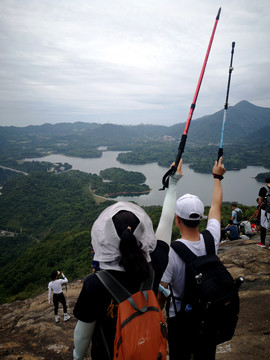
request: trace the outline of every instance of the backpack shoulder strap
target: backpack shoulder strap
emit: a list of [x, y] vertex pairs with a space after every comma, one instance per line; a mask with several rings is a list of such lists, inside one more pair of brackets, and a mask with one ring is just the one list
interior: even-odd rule
[[[132, 294], [109, 272], [105, 270], [100, 270], [102, 271], [97, 271], [95, 274], [97, 275], [99, 279], [105, 287], [113, 297], [119, 304], [123, 301], [130, 297], [131, 297]], [[154, 270], [151, 264], [149, 264], [149, 278], [148, 278], [141, 284], [140, 291], [150, 290], [153, 289], [154, 278], [155, 274]]]
[[[175, 241], [173, 242], [172, 242], [171, 246], [181, 259], [187, 264], [189, 264], [197, 258], [198, 256], [193, 253], [187, 246], [180, 241]], [[214, 239], [212, 235], [208, 230], [204, 230], [202, 233], [205, 244], [207, 254], [215, 254], [215, 246]]]
[[147, 290], [151, 290], [153, 289], [155, 274], [155, 272], [150, 262], [149, 264], [149, 276], [141, 285], [140, 290], [142, 291]]
[[190, 264], [193, 261], [197, 259], [197, 257], [185, 244], [180, 241], [176, 241], [172, 242], [171, 246], [173, 249], [177, 254], [186, 264]]
[[98, 271], [95, 273], [99, 279], [105, 287], [117, 302], [120, 303], [126, 299], [131, 296], [131, 293], [114, 277], [109, 272], [105, 270], [100, 270], [102, 271]]
[[211, 254], [215, 255], [216, 254], [215, 249], [215, 244], [214, 239], [212, 235], [208, 230], [204, 230], [202, 233], [205, 244], [206, 249], [206, 253], [209, 255]]

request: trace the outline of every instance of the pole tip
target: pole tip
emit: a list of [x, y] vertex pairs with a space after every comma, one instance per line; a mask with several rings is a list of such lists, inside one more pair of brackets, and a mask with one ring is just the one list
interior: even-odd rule
[[235, 46], [235, 42], [232, 42], [232, 48], [236, 47]]
[[218, 13], [216, 19], [217, 20], [219, 20], [219, 18], [221, 11], [221, 6], [218, 11]]

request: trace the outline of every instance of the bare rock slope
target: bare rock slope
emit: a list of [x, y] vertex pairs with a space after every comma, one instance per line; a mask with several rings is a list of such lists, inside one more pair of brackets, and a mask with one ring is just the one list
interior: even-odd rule
[[[270, 250], [256, 246], [258, 238], [251, 240], [228, 241], [220, 246], [220, 257], [235, 278], [242, 274], [246, 280], [240, 291], [241, 304], [240, 315], [235, 335], [231, 341], [218, 346], [216, 360], [270, 360]], [[68, 303], [71, 319], [67, 322], [63, 322], [62, 309], [60, 305], [61, 320], [58, 324], [54, 323], [53, 307], [47, 302], [47, 292], [34, 298], [23, 301], [18, 301], [11, 304], [0, 305], [0, 358], [8, 360], [51, 360], [72, 359], [73, 341], [73, 332], [77, 321], [71, 314], [82, 285], [82, 279], [68, 284]], [[91, 359], [89, 353], [87, 359]]]

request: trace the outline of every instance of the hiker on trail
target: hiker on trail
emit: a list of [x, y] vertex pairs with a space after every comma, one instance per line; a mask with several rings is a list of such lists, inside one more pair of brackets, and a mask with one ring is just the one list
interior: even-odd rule
[[[67, 284], [68, 280], [62, 272], [54, 270], [53, 272], [52, 270], [51, 277], [52, 281], [48, 284], [48, 299], [49, 305], [51, 302], [51, 294], [53, 291], [53, 302], [54, 306], [55, 322], [58, 323], [60, 319], [60, 317], [58, 314], [58, 310], [59, 302], [61, 303], [63, 307], [64, 317], [64, 321], [69, 321], [70, 317], [67, 313], [67, 307], [65, 297], [62, 290], [62, 284]], [[63, 279], [59, 279], [57, 278], [61, 275], [62, 275]]]
[[[168, 336], [170, 360], [190, 360], [193, 353], [194, 359], [211, 360], [215, 358], [216, 345], [211, 338], [200, 338], [198, 329], [190, 322], [185, 320], [180, 312], [183, 296], [185, 284], [185, 273], [186, 266], [183, 260], [179, 257], [175, 251], [171, 248], [169, 254], [169, 260], [168, 265], [162, 277], [161, 285], [166, 288], [170, 287], [173, 298], [171, 297], [167, 304], [168, 312], [167, 316], [168, 328]], [[177, 200], [176, 204], [175, 221], [176, 225], [181, 233], [181, 239], [177, 239], [176, 242], [181, 242], [187, 246], [195, 255], [199, 256], [207, 254], [204, 239], [198, 228], [204, 213], [204, 205], [196, 195], [186, 194]], [[215, 164], [213, 168], [214, 182], [212, 197], [212, 201], [208, 216], [208, 220], [206, 229], [210, 232], [214, 240], [216, 254], [218, 249], [220, 241], [222, 192], [221, 180], [225, 172], [222, 157]], [[161, 307], [165, 304], [166, 298], [160, 291], [158, 297]]]
[[[260, 241], [257, 245], [265, 248], [266, 246], [265, 242], [266, 238], [266, 234], [267, 230], [270, 226], [270, 208], [269, 210], [270, 204], [270, 177], [267, 177], [265, 180], [266, 187], [261, 187], [259, 191], [259, 198], [258, 202], [260, 206]], [[270, 250], [270, 245], [268, 241], [268, 247]]]
[[[83, 360], [92, 340], [91, 356], [93, 360], [113, 359], [114, 353], [114, 341], [116, 330], [118, 303], [101, 282], [98, 274], [105, 270], [132, 294], [138, 293], [142, 283], [149, 278], [150, 271], [149, 262], [154, 270], [154, 293], [157, 294], [161, 277], [168, 263], [168, 255], [175, 209], [176, 193], [176, 185], [182, 174], [182, 160], [181, 158], [176, 173], [169, 178], [169, 184], [164, 201], [161, 216], [155, 235], [151, 219], [141, 207], [129, 202], [118, 202], [105, 209], [99, 216], [93, 225], [91, 232], [92, 244], [95, 255], [95, 260], [99, 262], [100, 270], [92, 274], [86, 278], [74, 309], [74, 314], [78, 321], [74, 331], [74, 350], [73, 354], [74, 360]], [[160, 321], [157, 326], [160, 332]], [[143, 345], [144, 340], [137, 345]], [[166, 340], [166, 334], [162, 336]]]
[[231, 219], [233, 223], [233, 224], [238, 226], [238, 230], [240, 234], [240, 223], [242, 219], [243, 215], [243, 214], [242, 210], [238, 207], [236, 203], [232, 203], [232, 210]]
[[225, 228], [225, 229], [228, 234], [228, 239], [231, 240], [236, 240], [240, 238], [238, 229], [239, 229], [237, 225], [232, 223], [234, 222], [231, 219], [230, 221], [229, 219], [228, 224]]

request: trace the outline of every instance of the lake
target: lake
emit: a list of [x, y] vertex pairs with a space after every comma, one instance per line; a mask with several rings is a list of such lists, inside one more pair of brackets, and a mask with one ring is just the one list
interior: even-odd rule
[[[112, 167], [117, 167], [122, 168], [128, 171], [134, 171], [143, 173], [146, 178], [146, 183], [152, 190], [149, 194], [129, 197], [118, 197], [113, 200], [133, 201], [144, 206], [157, 205], [162, 205], [165, 193], [166, 192], [158, 190], [162, 187], [162, 178], [168, 169], [160, 166], [156, 163], [152, 163], [143, 165], [138, 165], [122, 164], [115, 159], [119, 153], [118, 151], [103, 151], [101, 158], [86, 158], [70, 157], [62, 155], [51, 155], [40, 158], [24, 159], [28, 161], [45, 161], [53, 163], [59, 162], [64, 163], [68, 163], [72, 165], [72, 169], [95, 174], [99, 174], [100, 170]], [[222, 181], [223, 189], [223, 201], [235, 201], [241, 204], [248, 205], [257, 205], [256, 200], [259, 188], [265, 184], [256, 181], [254, 177], [259, 173], [270, 171], [263, 167], [254, 166], [250, 166], [245, 169], [234, 171], [227, 171]], [[179, 183], [178, 196], [189, 193], [198, 195], [205, 205], [210, 205], [211, 201], [213, 180], [211, 174], [203, 174], [194, 172], [187, 164], [183, 164], [183, 176]]]

